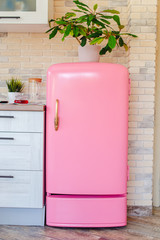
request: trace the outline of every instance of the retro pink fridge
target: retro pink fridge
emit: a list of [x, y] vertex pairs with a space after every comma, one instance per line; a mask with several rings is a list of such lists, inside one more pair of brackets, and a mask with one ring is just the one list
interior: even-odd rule
[[128, 102], [129, 80], [128, 70], [124, 66], [116, 64], [98, 63], [69, 63], [65, 64], [56, 64], [51, 66], [48, 71], [47, 84], [47, 110], [46, 121], [47, 125], [46, 132], [46, 188], [47, 192], [46, 207], [46, 224], [50, 226], [75, 227], [113, 227], [126, 225], [126, 197], [127, 175], [128, 124]]

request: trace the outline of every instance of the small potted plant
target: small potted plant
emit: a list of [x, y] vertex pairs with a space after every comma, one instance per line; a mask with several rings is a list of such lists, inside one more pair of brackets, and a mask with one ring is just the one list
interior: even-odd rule
[[21, 83], [23, 82], [19, 79], [12, 77], [10, 80], [6, 81], [6, 82], [8, 89], [8, 97], [9, 103], [14, 103], [14, 99], [15, 101], [18, 93], [18, 96], [22, 91], [24, 87], [24, 83]]
[[[63, 42], [67, 36], [71, 36], [77, 40], [80, 45], [79, 48], [79, 55], [80, 61], [99, 61], [99, 54], [102, 55], [106, 54], [107, 52], [111, 52], [116, 47], [123, 47], [127, 52], [128, 47], [123, 38], [123, 36], [127, 35], [133, 37], [137, 37], [137, 36], [127, 32], [120, 32], [125, 26], [121, 24], [119, 15], [119, 11], [108, 9], [100, 11], [97, 11], [99, 5], [95, 4], [92, 9], [86, 4], [77, 0], [72, 1], [77, 5], [77, 9], [72, 9], [73, 12], [68, 12], [60, 18], [52, 19], [49, 21], [50, 25], [50, 29], [46, 33], [50, 32], [49, 39], [54, 38], [58, 32], [63, 35], [62, 40]], [[98, 44], [103, 42], [105, 47], [101, 48]], [[81, 14], [81, 16], [77, 17], [76, 12]], [[116, 22], [117, 27], [118, 28], [114, 29], [113, 24], [114, 26]]]

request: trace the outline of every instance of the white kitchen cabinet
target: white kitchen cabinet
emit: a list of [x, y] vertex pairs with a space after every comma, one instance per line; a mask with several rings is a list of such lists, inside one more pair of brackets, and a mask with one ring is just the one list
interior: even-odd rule
[[42, 208], [43, 206], [43, 172], [41, 171], [2, 171], [0, 169], [0, 206], [2, 207], [23, 208]]
[[45, 31], [47, 26], [48, 26], [48, 17], [49, 19], [48, 9], [51, 9], [53, 4], [53, 0], [4, 0], [0, 0], [0, 32], [43, 32]]
[[3, 170], [38, 170], [42, 171], [43, 169], [43, 141], [44, 135], [43, 137], [43, 132], [39, 133], [25, 133], [5, 132], [0, 132], [0, 169]]
[[0, 111], [0, 131], [3, 132], [43, 132], [43, 127], [44, 129], [43, 122], [43, 114], [40, 112], [19, 111]]
[[44, 225], [44, 214], [45, 210], [44, 203], [44, 153], [45, 119], [45, 113], [44, 108], [39, 106], [39, 110], [34, 111], [34, 106], [24, 106], [23, 111], [17, 111], [18, 106], [15, 106], [15, 112], [13, 105], [13, 110], [5, 111], [3, 106], [0, 105], [0, 224], [21, 225]]

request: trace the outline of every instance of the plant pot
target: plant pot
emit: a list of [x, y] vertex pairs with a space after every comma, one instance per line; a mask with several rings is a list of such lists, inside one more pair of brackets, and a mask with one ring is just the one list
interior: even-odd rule
[[100, 57], [99, 52], [101, 48], [99, 45], [88, 45], [90, 44], [83, 46], [85, 47], [79, 46], [78, 48], [79, 62], [99, 62]]
[[10, 103], [14, 103], [14, 99], [15, 101], [17, 97], [17, 95], [21, 94], [18, 92], [8, 92], [8, 102]]

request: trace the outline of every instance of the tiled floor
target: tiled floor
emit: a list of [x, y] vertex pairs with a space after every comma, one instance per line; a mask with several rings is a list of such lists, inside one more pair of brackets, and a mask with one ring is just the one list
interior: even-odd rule
[[65, 228], [60, 228], [46, 227], [48, 226], [42, 227], [34, 227], [12, 226], [0, 226], [0, 240], [85, 240], [142, 240], [160, 240], [160, 208], [154, 208], [154, 215], [149, 217], [128, 217], [128, 223], [127, 227], [117, 228], [83, 229]]

